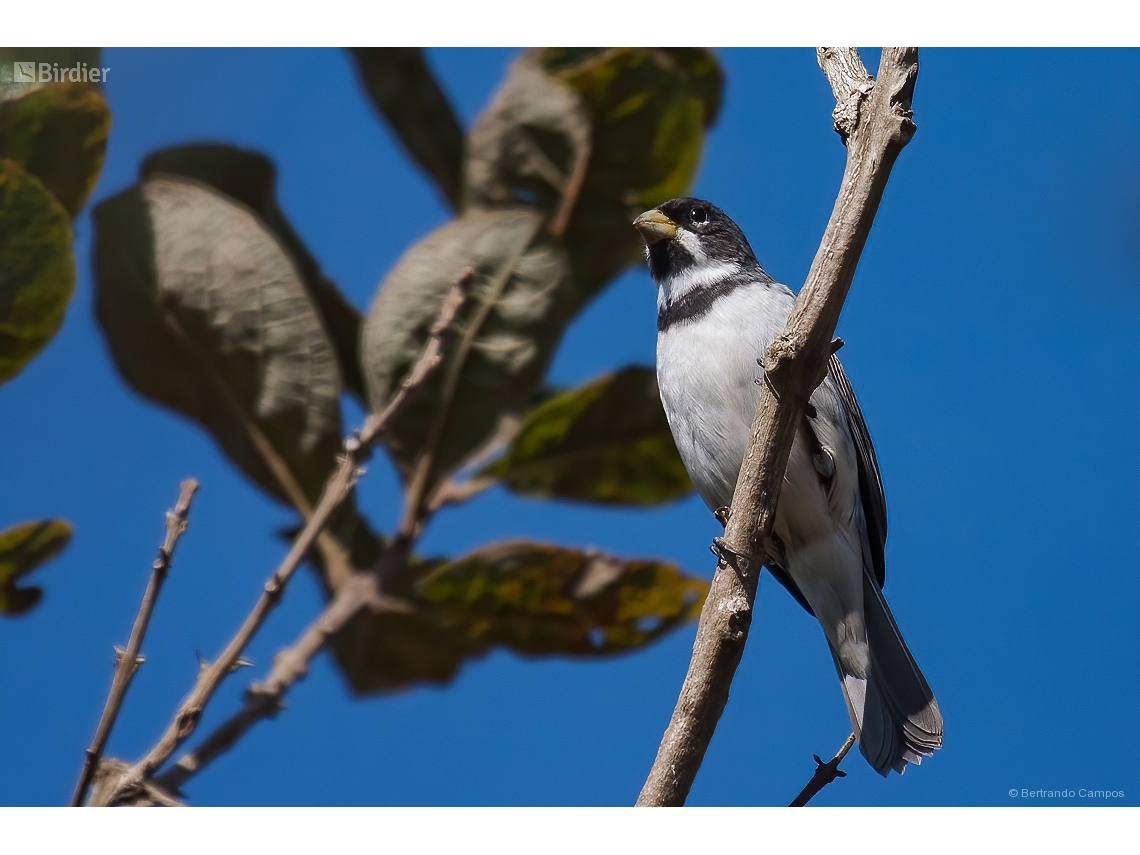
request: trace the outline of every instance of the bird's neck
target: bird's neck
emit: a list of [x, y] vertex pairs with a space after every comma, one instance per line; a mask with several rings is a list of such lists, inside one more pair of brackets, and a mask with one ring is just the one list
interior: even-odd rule
[[719, 262], [705, 261], [707, 262], [690, 265], [676, 272], [672, 272], [658, 280], [658, 310], [663, 311], [697, 292], [714, 289], [743, 271], [741, 265], [735, 261]]

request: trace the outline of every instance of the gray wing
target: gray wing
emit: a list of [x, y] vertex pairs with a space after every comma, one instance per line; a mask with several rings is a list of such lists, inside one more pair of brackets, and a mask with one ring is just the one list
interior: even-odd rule
[[[860, 499], [863, 509], [872, 562], [873, 576], [881, 590], [885, 580], [884, 548], [887, 530], [887, 521], [885, 497], [881, 476], [872, 442], [861, 411], [849, 381], [837, 357], [832, 355], [829, 362], [829, 372], [844, 410], [849, 431], [855, 445], [857, 456]], [[805, 610], [814, 615], [814, 611], [785, 568], [776, 560], [770, 559], [765, 563], [775, 579], [790, 592]], [[818, 444], [809, 418], [805, 417], [802, 422], [806, 438]]]
[[829, 372], [846, 413], [847, 423], [857, 451], [860, 497], [863, 507], [875, 578], [881, 589], [885, 580], [884, 548], [887, 531], [887, 519], [884, 489], [873, 445], [861, 411], [849, 381], [837, 357], [832, 355], [829, 362]]

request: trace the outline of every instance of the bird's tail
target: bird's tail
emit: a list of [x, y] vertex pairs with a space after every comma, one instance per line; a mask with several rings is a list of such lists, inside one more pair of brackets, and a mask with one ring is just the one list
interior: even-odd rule
[[838, 657], [834, 656], [859, 749], [872, 767], [885, 777], [892, 768], [901, 774], [908, 763], [919, 764], [923, 756], [929, 756], [942, 745], [943, 722], [936, 700], [900, 633], [879, 587], [870, 577], [864, 576], [864, 617], [870, 658], [865, 678], [846, 673]]

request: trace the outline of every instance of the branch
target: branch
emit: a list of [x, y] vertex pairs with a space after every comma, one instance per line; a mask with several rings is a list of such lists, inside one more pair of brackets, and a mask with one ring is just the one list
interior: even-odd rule
[[307, 628], [292, 646], [279, 652], [275, 658], [271, 671], [263, 681], [253, 683], [245, 693], [243, 707], [215, 730], [195, 749], [185, 754], [168, 770], [155, 778], [155, 783], [165, 790], [175, 793], [188, 780], [233, 746], [260, 720], [273, 717], [283, 708], [282, 699], [291, 686], [307, 674], [312, 658], [361, 611], [368, 608], [377, 613], [411, 611], [410, 604], [382, 592], [382, 580], [407, 560], [407, 543], [397, 539], [383, 553], [372, 571], [356, 573], [338, 589], [317, 619]]
[[[691, 661], [674, 711], [637, 804], [645, 806], [683, 805], [725, 704], [747, 638], [760, 569], [763, 565], [790, 450], [807, 399], [825, 376], [836, 323], [895, 159], [915, 131], [910, 108], [917, 67], [917, 48], [883, 48], [877, 80], [866, 97], [860, 99], [847, 141], [848, 155], [841, 187], [821, 244], [783, 332], [768, 349], [763, 362], [767, 382], [761, 385], [759, 402], [733, 498], [724, 540], [731, 565], [721, 558], [701, 614]], [[820, 61], [835, 91], [844, 91], [850, 79], [843, 69], [862, 68], [854, 49], [833, 49], [843, 62]]]
[[[282, 707], [282, 699], [292, 685], [307, 674], [312, 658], [361, 611], [368, 608], [377, 613], [411, 611], [411, 605], [382, 591], [384, 580], [404, 566], [412, 544], [419, 533], [425, 519], [446, 503], [464, 501], [495, 483], [493, 479], [473, 478], [461, 483], [445, 479], [415, 513], [405, 511], [398, 532], [368, 572], [356, 572], [338, 588], [319, 616], [306, 629], [293, 645], [278, 653], [268, 676], [262, 681], [253, 683], [245, 693], [243, 707], [215, 730], [195, 749], [183, 755], [171, 769], [156, 777], [155, 784], [175, 793], [184, 783], [233, 746], [260, 720], [273, 717]], [[446, 420], [447, 407], [440, 407], [436, 423]], [[414, 378], [415, 370], [404, 382], [418, 385], [424, 377]], [[420, 499], [405, 502], [411, 508]]]
[[476, 337], [497, 303], [521, 259], [541, 228], [541, 220], [525, 235], [496, 277], [480, 293], [480, 304], [467, 324], [454, 349], [454, 355], [444, 380], [433, 422], [422, 448], [417, 456], [404, 493], [404, 512], [398, 531], [408, 533], [414, 539], [420, 533], [429, 511], [429, 504], [437, 482], [436, 459], [459, 387], [462, 373]]
[[818, 755], [812, 755], [817, 764], [817, 768], [808, 783], [789, 805], [791, 807], [801, 807], [806, 805], [812, 797], [837, 778], [845, 777], [846, 773], [840, 770], [838, 766], [855, 742], [856, 737], [853, 731], [830, 762], [824, 763]]
[[179, 497], [173, 510], [167, 512], [165, 537], [152, 567], [152, 572], [125, 650], [116, 647], [115, 670], [109, 694], [90, 747], [86, 750], [84, 765], [69, 806], [77, 807], [82, 805], [133, 676], [144, 660], [140, 653], [143, 640], [161, 588], [170, 569], [175, 546], [187, 526], [187, 518], [192, 499], [199, 485], [192, 477], [181, 482]]
[[860, 106], [865, 98], [873, 89], [874, 83], [864, 67], [855, 48], [825, 48], [817, 48], [817, 62], [827, 78], [837, 105], [832, 113], [835, 130], [841, 135], [845, 144], [858, 123]]
[[443, 341], [473, 282], [474, 273], [468, 268], [445, 298], [422, 355], [382, 410], [367, 417], [360, 431], [346, 438], [336, 467], [327, 480], [317, 505], [294, 540], [289, 552], [265, 584], [262, 594], [240, 628], [217, 659], [201, 668], [195, 686], [182, 703], [164, 734], [143, 758], [121, 775], [117, 783], [106, 788], [104, 804], [113, 804], [138, 791], [153, 774], [194, 731], [205, 707], [224, 678], [237, 667], [241, 654], [280, 599], [289, 580], [336, 510], [349, 494], [362, 471], [361, 466], [370, 457], [373, 446], [389, 423], [404, 409], [430, 373], [442, 361]]

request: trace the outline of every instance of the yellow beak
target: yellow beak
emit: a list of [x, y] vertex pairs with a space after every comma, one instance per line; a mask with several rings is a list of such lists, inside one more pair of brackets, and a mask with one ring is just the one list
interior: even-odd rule
[[647, 246], [651, 246], [663, 240], [674, 239], [677, 235], [677, 227], [675, 223], [658, 209], [652, 209], [641, 214], [633, 222], [633, 226], [638, 230]]

